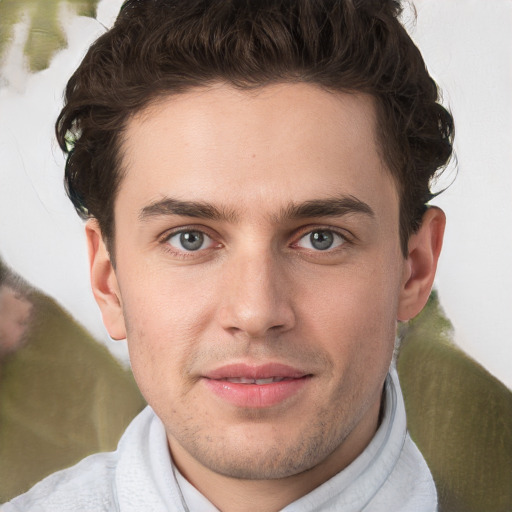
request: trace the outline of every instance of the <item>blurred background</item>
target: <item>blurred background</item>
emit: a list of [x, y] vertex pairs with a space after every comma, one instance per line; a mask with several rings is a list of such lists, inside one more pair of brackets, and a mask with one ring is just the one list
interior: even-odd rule
[[[446, 210], [448, 221], [444, 248], [436, 282], [440, 303], [453, 325], [455, 343], [512, 389], [512, 104], [510, 92], [512, 88], [512, 2], [508, 0], [450, 0], [417, 0], [405, 6], [404, 23], [423, 53], [428, 69], [441, 87], [444, 103], [454, 114], [456, 125], [456, 157], [435, 188], [447, 190], [432, 202]], [[69, 77], [80, 61], [90, 43], [112, 24], [122, 0], [1, 0], [0, 5], [0, 258], [27, 282], [52, 297], [119, 359], [127, 363], [126, 347], [123, 343], [109, 341], [89, 288], [88, 269], [83, 225], [65, 195], [62, 183], [64, 160], [53, 136], [53, 126], [62, 104], [62, 92]], [[21, 311], [25, 304], [16, 297], [13, 305]]]

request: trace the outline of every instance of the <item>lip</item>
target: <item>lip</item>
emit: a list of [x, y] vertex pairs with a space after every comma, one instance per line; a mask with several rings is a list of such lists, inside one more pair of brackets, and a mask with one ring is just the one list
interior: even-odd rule
[[[203, 376], [203, 380], [208, 389], [219, 398], [237, 407], [246, 408], [265, 408], [277, 405], [299, 393], [311, 378], [311, 375], [290, 366], [278, 363], [269, 363], [263, 365], [233, 364], [221, 367], [208, 372]], [[240, 379], [244, 381], [257, 380], [268, 380], [272, 378], [279, 380], [266, 383], [250, 383], [232, 382], [227, 379]]]

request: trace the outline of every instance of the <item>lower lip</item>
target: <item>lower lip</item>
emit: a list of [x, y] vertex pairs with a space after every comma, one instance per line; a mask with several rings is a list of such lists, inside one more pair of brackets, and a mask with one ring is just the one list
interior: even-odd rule
[[213, 393], [222, 399], [238, 407], [249, 408], [264, 408], [273, 406], [279, 404], [298, 393], [310, 379], [309, 375], [301, 378], [280, 381], [262, 385], [233, 383], [225, 380], [204, 379], [204, 382]]

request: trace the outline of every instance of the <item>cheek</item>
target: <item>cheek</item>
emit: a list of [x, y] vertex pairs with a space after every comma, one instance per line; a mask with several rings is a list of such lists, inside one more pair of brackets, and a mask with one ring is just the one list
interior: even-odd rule
[[316, 339], [323, 339], [333, 357], [342, 365], [351, 366], [355, 365], [362, 366], [369, 364], [387, 366], [393, 351], [396, 327], [397, 303], [399, 287], [398, 269], [383, 270], [376, 259], [374, 266], [354, 267], [348, 271], [344, 269], [324, 277], [314, 276], [309, 282], [306, 293], [299, 300], [304, 305], [302, 318], [307, 324], [307, 328]]
[[123, 312], [128, 329], [138, 338], [146, 338], [150, 335], [155, 341], [159, 340], [163, 342], [170, 337], [179, 340], [188, 340], [207, 323], [213, 305], [212, 296], [216, 285], [211, 282], [211, 277], [197, 267], [170, 268], [161, 263], [157, 264], [143, 263], [136, 266], [138, 271], [136, 275], [118, 276], [122, 299]]
[[213, 288], [205, 286], [204, 280], [178, 274], [169, 275], [164, 272], [147, 272], [144, 279], [130, 278], [126, 280], [127, 286], [122, 287], [123, 279], [119, 279], [131, 363], [134, 375], [144, 396], [148, 399], [148, 394], [162, 393], [177, 389], [175, 382], [184, 379], [184, 370], [193, 358], [200, 340], [204, 338], [204, 333], [210, 324], [214, 310], [213, 297], [206, 292]]

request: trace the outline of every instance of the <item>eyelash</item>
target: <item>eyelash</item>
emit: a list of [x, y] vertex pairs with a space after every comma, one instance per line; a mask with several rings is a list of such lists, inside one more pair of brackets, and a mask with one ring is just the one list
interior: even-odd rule
[[[313, 227], [307, 227], [302, 229], [300, 235], [293, 244], [290, 245], [293, 247], [298, 247], [299, 249], [310, 250], [314, 253], [323, 254], [331, 254], [335, 252], [353, 241], [351, 237], [345, 231], [326, 226], [317, 226]], [[307, 248], [300, 247], [299, 243], [304, 240], [309, 236], [310, 238], [315, 233], [331, 233], [334, 237], [333, 244], [336, 244], [336, 237], [342, 240], [334, 247], [329, 247], [323, 250], [321, 249], [312, 250]]]
[[[173, 237], [181, 234], [194, 232], [203, 234], [214, 242], [216, 237], [202, 226], [185, 226], [177, 229], [165, 232], [159, 239], [159, 242], [165, 251], [172, 254], [175, 257], [185, 259], [196, 256], [199, 254], [203, 254], [206, 249], [200, 249], [196, 251], [179, 250], [173, 247], [169, 242]], [[222, 243], [217, 243], [216, 248], [222, 247]]]
[[[310, 251], [313, 253], [329, 255], [337, 252], [346, 246], [354, 243], [354, 238], [350, 233], [345, 230], [338, 229], [328, 226], [306, 226], [301, 228], [299, 235], [293, 237], [294, 241], [288, 246], [299, 250]], [[165, 251], [170, 253], [175, 257], [186, 259], [192, 257], [196, 257], [200, 254], [204, 254], [206, 250], [219, 248], [224, 245], [219, 242], [213, 247], [191, 251], [175, 249], [169, 242], [173, 237], [181, 234], [194, 232], [203, 234], [215, 243], [217, 237], [203, 226], [185, 226], [165, 233], [159, 238], [159, 242]], [[299, 246], [299, 242], [316, 232], [326, 232], [331, 233], [342, 240], [336, 247], [323, 250], [319, 249], [313, 250]]]

